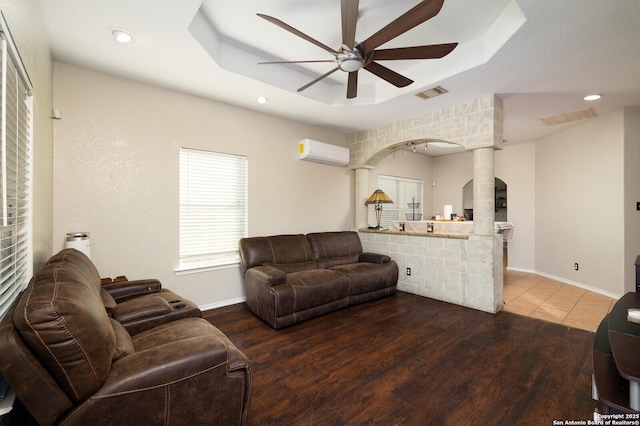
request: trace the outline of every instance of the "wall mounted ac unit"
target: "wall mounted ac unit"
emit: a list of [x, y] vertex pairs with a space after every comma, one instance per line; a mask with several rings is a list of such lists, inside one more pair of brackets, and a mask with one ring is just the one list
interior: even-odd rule
[[345, 166], [349, 163], [350, 157], [349, 149], [344, 147], [334, 145], [312, 140], [307, 138], [299, 141], [299, 159], [302, 160], [309, 161], [338, 166]]

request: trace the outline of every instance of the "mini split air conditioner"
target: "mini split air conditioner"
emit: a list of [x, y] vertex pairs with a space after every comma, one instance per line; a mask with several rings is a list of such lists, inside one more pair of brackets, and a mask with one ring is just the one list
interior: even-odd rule
[[348, 148], [337, 146], [309, 139], [303, 139], [299, 141], [299, 159], [302, 160], [309, 161], [338, 166], [345, 166], [349, 163], [350, 155]]

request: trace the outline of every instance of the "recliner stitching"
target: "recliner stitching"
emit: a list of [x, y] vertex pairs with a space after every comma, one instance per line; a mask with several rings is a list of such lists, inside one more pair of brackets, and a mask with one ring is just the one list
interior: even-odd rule
[[[76, 398], [80, 398], [77, 390], [70, 378], [66, 369], [41, 337], [39, 332], [35, 328], [29, 319], [26, 308], [29, 304], [28, 302], [35, 288], [35, 280], [34, 284], [29, 292], [23, 313], [23, 317], [38, 340], [54, 360], [64, 374], [64, 375]], [[66, 326], [58, 313], [56, 308], [53, 303], [55, 296], [58, 292], [59, 285], [58, 272], [58, 264], [53, 269], [55, 287], [50, 304], [55, 313], [56, 319], [63, 327], [68, 335], [70, 335], [80, 348], [85, 357], [90, 368], [97, 380], [100, 381], [97, 373], [84, 348]]]

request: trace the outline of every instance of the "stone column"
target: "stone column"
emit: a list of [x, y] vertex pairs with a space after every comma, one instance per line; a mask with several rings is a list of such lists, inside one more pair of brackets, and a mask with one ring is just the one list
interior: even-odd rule
[[366, 228], [368, 225], [368, 213], [367, 206], [364, 204], [370, 194], [368, 194], [368, 186], [369, 168], [355, 168], [355, 204], [354, 208], [355, 216], [355, 229]]
[[474, 222], [473, 231], [475, 235], [494, 235], [495, 209], [495, 160], [493, 147], [486, 147], [473, 150], [474, 169], [473, 198], [473, 220]]

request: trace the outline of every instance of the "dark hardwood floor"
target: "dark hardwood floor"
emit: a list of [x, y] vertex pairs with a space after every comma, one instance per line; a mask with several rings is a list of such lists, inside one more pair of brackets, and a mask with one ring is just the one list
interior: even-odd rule
[[592, 348], [594, 333], [504, 312], [494, 315], [398, 291], [395, 296], [351, 307], [280, 330], [273, 330], [240, 304], [205, 312], [205, 318], [224, 332], [251, 359], [253, 371], [253, 389], [249, 417], [249, 425], [334, 425], [357, 424], [393, 425], [552, 425], [554, 420], [587, 420], [593, 418], [594, 402], [591, 398]]

